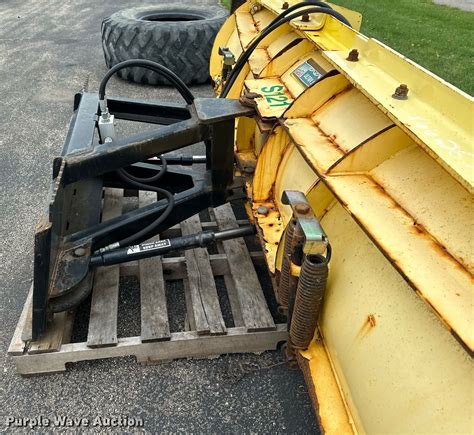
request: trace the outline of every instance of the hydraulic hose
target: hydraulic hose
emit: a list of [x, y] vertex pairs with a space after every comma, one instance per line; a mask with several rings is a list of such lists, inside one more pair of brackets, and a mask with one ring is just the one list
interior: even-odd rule
[[[119, 177], [126, 182], [139, 189], [153, 191], [167, 198], [168, 204], [166, 208], [156, 220], [136, 233], [110, 245], [103, 249], [107, 250], [114, 249], [123, 246], [127, 246], [135, 242], [143, 240], [165, 220], [170, 214], [174, 206], [174, 196], [167, 190], [147, 184], [158, 180], [164, 175], [167, 169], [167, 164], [166, 159], [160, 156], [162, 164], [161, 168], [158, 173], [150, 177], [138, 177], [129, 173], [124, 169], [119, 169], [116, 171]], [[187, 104], [192, 104], [194, 100], [194, 96], [190, 90], [182, 80], [172, 71], [160, 64], [149, 60], [137, 59], [122, 62], [109, 69], [101, 81], [99, 88], [99, 101], [101, 105], [101, 109], [107, 111], [107, 106], [105, 100], [106, 87], [109, 80], [116, 72], [124, 68], [137, 67], [145, 68], [153, 71], [167, 79], [178, 91], [185, 100]]]
[[136, 59], [132, 59], [119, 63], [107, 71], [100, 84], [99, 89], [99, 101], [104, 101], [105, 97], [106, 86], [111, 76], [121, 69], [132, 67], [142, 67], [153, 71], [162, 76], [172, 83], [184, 99], [187, 104], [192, 104], [194, 100], [194, 96], [190, 90], [182, 80], [173, 72], [159, 63], [148, 60]]
[[[273, 20], [241, 55], [228, 77], [220, 95], [220, 98], [225, 98], [235, 82], [242, 69], [255, 49], [262, 40], [272, 32], [283, 24], [306, 14], [316, 13], [320, 13], [332, 16], [350, 27], [350, 24], [344, 16], [338, 12], [330, 8], [326, 5], [323, 7], [312, 7], [301, 10], [289, 15], [294, 10], [305, 6], [312, 5], [313, 2], [301, 2], [295, 5], [285, 11]], [[321, 4], [321, 2], [314, 2], [315, 3]]]
[[136, 233], [129, 236], [113, 244], [113, 249], [120, 247], [127, 246], [145, 239], [147, 235], [148, 235], [155, 229], [170, 215], [175, 203], [173, 194], [167, 190], [150, 185], [139, 182], [129, 177], [129, 174], [122, 169], [118, 169], [117, 173], [124, 181], [139, 189], [153, 191], [167, 198], [168, 204], [166, 208], [157, 219], [147, 226]]
[[148, 177], [138, 177], [131, 174], [124, 169], [121, 169], [122, 174], [125, 174], [128, 179], [138, 182], [143, 183], [148, 183], [156, 181], [162, 177], [165, 173], [167, 170], [167, 160], [162, 156], [158, 157], [160, 158], [162, 164], [160, 170], [155, 175]]

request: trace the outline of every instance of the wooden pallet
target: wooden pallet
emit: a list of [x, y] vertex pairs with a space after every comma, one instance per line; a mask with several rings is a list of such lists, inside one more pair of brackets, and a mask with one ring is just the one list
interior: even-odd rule
[[[206, 249], [200, 248], [185, 251], [183, 256], [161, 258], [157, 257], [96, 269], [92, 294], [87, 341], [78, 343], [69, 343], [74, 321], [74, 312], [55, 314], [52, 322], [42, 339], [36, 342], [31, 341], [32, 290], [30, 290], [8, 351], [15, 363], [18, 374], [27, 375], [66, 371], [66, 363], [123, 356], [135, 356], [140, 363], [152, 363], [187, 357], [203, 357], [228, 353], [260, 352], [273, 349], [287, 338], [286, 324], [275, 324], [256, 273], [254, 263], [264, 261], [262, 252], [249, 252], [243, 239], [234, 239], [218, 243], [218, 254], [209, 254]], [[140, 284], [141, 312], [141, 336], [117, 337], [117, 319], [119, 300], [119, 276], [137, 276]], [[171, 237], [199, 232], [208, 229], [230, 229], [249, 222], [237, 221], [230, 204], [210, 210], [211, 221], [201, 222], [198, 214], [165, 232], [161, 237]], [[183, 279], [186, 299], [186, 330], [179, 332], [170, 332], [170, 326], [165, 288], [165, 281]], [[105, 189], [102, 221], [121, 215], [125, 200], [121, 189]], [[215, 280], [215, 276], [223, 276], [235, 326], [226, 327], [220, 305]], [[138, 201], [140, 208], [156, 200], [156, 193], [140, 192]]]

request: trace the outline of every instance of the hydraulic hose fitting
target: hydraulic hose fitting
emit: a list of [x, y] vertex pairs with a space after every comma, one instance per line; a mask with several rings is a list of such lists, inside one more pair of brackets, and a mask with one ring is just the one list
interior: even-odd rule
[[114, 115], [110, 114], [107, 106], [107, 102], [104, 96], [104, 99], [99, 101], [99, 105], [101, 112], [98, 122], [98, 126], [100, 137], [101, 143], [108, 143], [114, 141], [116, 138], [115, 126], [114, 121]]

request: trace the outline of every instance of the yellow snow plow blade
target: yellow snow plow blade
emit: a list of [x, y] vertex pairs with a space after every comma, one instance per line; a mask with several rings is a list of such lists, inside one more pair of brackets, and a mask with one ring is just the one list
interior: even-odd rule
[[[256, 104], [257, 118], [238, 120], [235, 149], [238, 163], [247, 180], [249, 208], [258, 227], [269, 269], [277, 280], [281, 270], [285, 229], [292, 216], [291, 208], [281, 202], [284, 190], [303, 191], [332, 245], [332, 257], [324, 303], [314, 340], [298, 355], [321, 426], [328, 433], [465, 433], [473, 431], [472, 354], [474, 347], [473, 249], [474, 99], [374, 39], [359, 34], [361, 15], [332, 5], [346, 16], [353, 28], [328, 15], [312, 14], [309, 20], [294, 19], [265, 37], [250, 57], [226, 97]], [[225, 23], [216, 39], [211, 60], [211, 74], [219, 94], [223, 83], [223, 61], [218, 48], [227, 48], [237, 59], [283, 8], [278, 0], [263, 0], [246, 2]], [[257, 211], [263, 204], [269, 212], [262, 214]]]

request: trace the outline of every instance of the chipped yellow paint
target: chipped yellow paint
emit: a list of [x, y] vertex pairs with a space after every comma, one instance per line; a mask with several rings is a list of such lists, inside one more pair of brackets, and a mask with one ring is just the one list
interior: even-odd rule
[[[400, 433], [464, 433], [472, 430], [474, 413], [472, 395], [474, 337], [473, 250], [474, 243], [473, 162], [474, 132], [473, 99], [375, 40], [370, 39], [330, 17], [313, 16], [311, 31], [302, 30], [301, 23], [291, 22], [261, 42], [231, 90], [231, 99], [246, 91], [258, 92], [256, 119], [240, 122], [237, 131], [237, 156], [240, 166], [253, 165], [255, 172], [246, 180], [250, 212], [259, 230], [269, 270], [278, 277], [282, 259], [284, 229], [291, 217], [291, 209], [280, 202], [285, 189], [303, 191], [327, 233], [333, 249], [326, 297], [319, 323], [324, 343], [315, 339], [301, 355], [316, 396], [318, 417], [326, 433]], [[219, 44], [229, 41], [235, 46], [240, 31], [247, 44], [260, 33], [272, 16], [280, 11], [281, 1], [257, 0], [264, 9], [251, 16], [249, 1], [238, 10], [247, 17], [238, 32], [225, 27]], [[324, 74], [307, 89], [294, 71], [310, 58]], [[406, 101], [391, 97], [400, 83], [407, 83], [409, 91]], [[359, 61], [350, 63], [346, 58], [353, 47], [359, 50]], [[270, 211], [266, 216], [257, 213], [258, 205], [266, 205]], [[353, 23], [361, 17], [344, 12]]]
[[[255, 201], [252, 206], [253, 217], [261, 233], [261, 237], [264, 247], [264, 253], [267, 264], [275, 264], [275, 259], [277, 254], [277, 250], [284, 232], [285, 226], [282, 220], [279, 212], [274, 203], [270, 201], [265, 201], [259, 202]], [[267, 215], [262, 215], [257, 212], [258, 207], [262, 205], [266, 206], [269, 211]], [[275, 269], [271, 272], [274, 273]]]
[[254, 201], [260, 202], [269, 200], [275, 183], [277, 171], [275, 169], [279, 167], [281, 160], [290, 140], [285, 134], [277, 134], [282, 128], [278, 128], [269, 137], [259, 157], [254, 175], [252, 196]]
[[288, 119], [295, 118], [301, 118], [313, 113], [323, 105], [338, 94], [346, 90], [349, 90], [351, 86], [347, 79], [342, 74], [337, 74], [332, 76], [328, 76], [322, 79], [306, 90], [301, 94], [298, 99], [293, 102], [284, 114], [284, 118]]
[[346, 153], [375, 134], [392, 125], [392, 122], [363, 95], [354, 88], [344, 93], [342, 93], [330, 103], [322, 107], [312, 114], [311, 118], [313, 121], [324, 134], [336, 141], [338, 146]]
[[315, 125], [311, 119], [304, 118], [294, 119], [285, 121], [285, 126], [293, 140], [299, 146], [313, 166], [317, 169], [319, 173], [323, 173], [336, 162], [340, 160], [344, 155], [343, 151], [326, 135]]
[[324, 433], [337, 435], [357, 433], [353, 418], [349, 411], [343, 394], [340, 394], [340, 384], [335, 374], [328, 354], [322, 341], [316, 338], [311, 342], [311, 346], [306, 350], [301, 352], [301, 356], [305, 361], [311, 373], [307, 377], [304, 369], [305, 377], [309, 383], [314, 389], [316, 404], [318, 411], [318, 415], [321, 421], [321, 425], [324, 429]]
[[413, 144], [413, 140], [400, 129], [393, 126], [385, 130], [366, 141], [355, 147], [346, 154], [338, 161], [331, 166], [328, 171], [332, 175], [341, 174], [351, 172], [362, 172], [371, 170], [388, 159], [399, 151]]
[[277, 205], [283, 219], [285, 226], [291, 217], [291, 208], [287, 205], [282, 204], [281, 199], [284, 190], [298, 190], [305, 193], [317, 182], [318, 178], [314, 172], [304, 159], [297, 148], [291, 144], [289, 144], [280, 163], [275, 182], [274, 192], [273, 192], [276, 205]]
[[373, 179], [365, 175], [353, 175], [327, 178], [330, 188], [335, 191], [340, 199], [360, 225], [369, 233], [382, 252], [390, 259], [403, 276], [435, 310], [442, 320], [448, 323], [452, 329], [466, 344], [470, 349], [474, 351], [474, 330], [472, 320], [474, 305], [472, 276], [454, 259], [446, 254], [442, 246], [432, 239], [425, 229], [421, 226], [389, 196], [384, 193]]
[[259, 33], [254, 21], [252, 14], [248, 11], [238, 11], [235, 13], [236, 25], [241, 43], [241, 44], [244, 49], [248, 47], [252, 41], [257, 35]]
[[291, 103], [293, 101], [293, 97], [283, 83], [278, 79], [270, 78], [251, 80], [245, 80], [245, 88], [250, 92], [258, 94], [262, 96], [255, 98], [258, 111], [262, 118], [272, 118], [281, 116], [286, 109]]
[[301, 58], [314, 49], [314, 46], [308, 41], [304, 40], [279, 54], [275, 54], [269, 53], [271, 60], [267, 65], [263, 71], [259, 74], [259, 78], [276, 76], [280, 77], [295, 63], [295, 59], [299, 59]]
[[[334, 249], [330, 273], [320, 325], [326, 346], [345, 397], [357, 428], [370, 434], [447, 433], [471, 433], [473, 421], [472, 382], [474, 371], [472, 359], [459, 345], [457, 341], [423, 302], [340, 204], [336, 204], [321, 221]], [[367, 327], [370, 314], [376, 320], [375, 326]], [[312, 378], [317, 379], [316, 366]]]
[[246, 152], [253, 152], [255, 145], [254, 140], [255, 136], [255, 132], [256, 122], [253, 118], [246, 118], [244, 117], [238, 120], [236, 138], [235, 149], [237, 153]]
[[[274, 58], [278, 58], [279, 54], [284, 52], [286, 48], [299, 38], [296, 33], [291, 31], [283, 34], [274, 40], [267, 46], [261, 48], [257, 48], [254, 55], [249, 60], [250, 67], [254, 75], [261, 77], [262, 72]], [[311, 49], [311, 44], [308, 45]]]
[[346, 51], [358, 47], [360, 43], [367, 41], [367, 38], [354, 30], [349, 28], [341, 23], [336, 19], [332, 17], [328, 17], [324, 26], [320, 31], [306, 32], [306, 36], [320, 49], [330, 51], [339, 50]]
[[[393, 153], [393, 157], [374, 167], [370, 174], [376, 183], [383, 187], [384, 191], [412, 216], [415, 222], [430, 234], [435, 234], [441, 249], [444, 249], [472, 274], [474, 272], [472, 239], [468, 236], [474, 234], [474, 203], [472, 195], [457, 182], [438, 164], [412, 142], [412, 146], [398, 153]], [[445, 206], [448, 197], [450, 206]], [[407, 189], [407, 185], [417, 188]]]
[[[326, 21], [327, 15], [319, 14], [311, 14], [309, 22], [302, 22], [300, 17], [292, 21], [293, 24], [296, 28], [307, 31], [319, 29], [326, 25]], [[335, 10], [344, 15], [354, 29], [359, 30], [362, 22], [362, 15], [359, 13], [343, 7], [341, 6], [326, 2], [328, 4]], [[265, 0], [260, 3], [265, 4], [265, 8], [277, 14], [283, 12], [282, 6], [283, 2], [279, 0]], [[288, 1], [289, 6], [290, 6], [299, 2], [295, 0]], [[307, 7], [315, 7], [310, 5]]]
[[[382, 110], [460, 182], [469, 189], [473, 189], [474, 175], [474, 156], [473, 147], [474, 125], [474, 99], [466, 94], [375, 40], [369, 40], [358, 49], [361, 53], [360, 62], [349, 62], [345, 60], [348, 52], [328, 52], [324, 53], [360, 91], [366, 95]], [[391, 97], [399, 83], [408, 84], [409, 95], [407, 100], [397, 100]]]

